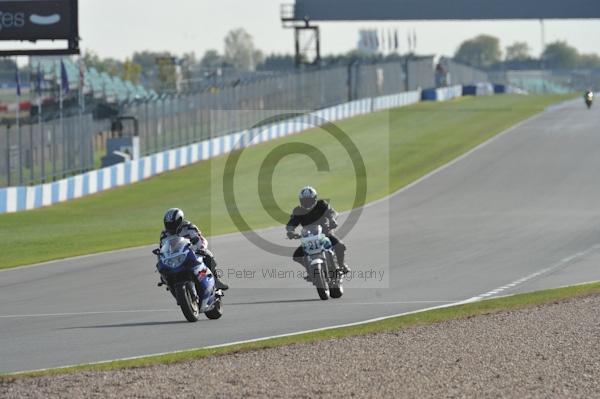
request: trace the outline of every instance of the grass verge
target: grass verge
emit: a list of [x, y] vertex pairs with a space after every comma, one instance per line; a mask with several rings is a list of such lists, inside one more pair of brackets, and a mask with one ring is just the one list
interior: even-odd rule
[[45, 370], [12, 375], [0, 375], [0, 380], [10, 381], [15, 378], [21, 378], [60, 375], [88, 371], [102, 371], [126, 368], [145, 367], [158, 364], [167, 364], [200, 359], [208, 357], [283, 346], [287, 345], [311, 343], [313, 342], [361, 335], [396, 331], [412, 327], [429, 325], [449, 320], [462, 319], [506, 311], [515, 310], [554, 303], [564, 300], [593, 295], [600, 295], [600, 282], [547, 290], [492, 299], [385, 319], [380, 321], [347, 327], [336, 328], [315, 332], [251, 342], [216, 348], [192, 350], [169, 354], [95, 364]]
[[[164, 211], [171, 207], [180, 207], [208, 236], [238, 231], [227, 212], [223, 192], [223, 180], [227, 155], [148, 179], [142, 182], [38, 210], [0, 215], [0, 269], [86, 254], [150, 244], [157, 241]], [[518, 122], [542, 111], [548, 106], [570, 97], [565, 95], [529, 96], [503, 95], [474, 98], [470, 97], [441, 103], [427, 102], [388, 111], [379, 112], [336, 122], [356, 146], [366, 166], [367, 202], [382, 198], [468, 151]], [[298, 188], [308, 184], [315, 186], [323, 198], [330, 198], [336, 210], [349, 210], [353, 205], [356, 184], [351, 159], [339, 143], [317, 127], [304, 133], [257, 145], [244, 150], [235, 174], [235, 189], [240, 210], [252, 230], [285, 223], [285, 214], [297, 203]], [[298, 142], [316, 147], [326, 155], [330, 171], [319, 171], [309, 156], [297, 154], [284, 157], [280, 162], [269, 164], [267, 155], [283, 144]], [[272, 182], [274, 200], [267, 204], [260, 203], [268, 184], [258, 175], [261, 165], [274, 170]]]

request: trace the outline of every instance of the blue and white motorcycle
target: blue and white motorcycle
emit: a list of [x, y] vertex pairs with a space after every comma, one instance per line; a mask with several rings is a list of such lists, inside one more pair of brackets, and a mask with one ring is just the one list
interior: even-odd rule
[[308, 278], [315, 286], [320, 299], [325, 300], [332, 298], [340, 298], [343, 294], [343, 274], [339, 266], [331, 241], [323, 232], [322, 226], [317, 225], [303, 227], [300, 235], [296, 234], [292, 238], [300, 239], [305, 255], [305, 259], [304, 264], [308, 266]]
[[208, 267], [204, 264], [202, 259], [196, 256], [188, 239], [177, 236], [170, 236], [163, 239], [161, 248], [152, 251], [158, 257], [157, 270], [161, 276], [161, 285], [167, 285], [167, 289], [174, 296], [184, 315], [189, 322], [197, 322], [202, 312], [210, 319], [219, 319], [222, 315], [222, 300], [223, 294], [221, 290], [216, 289], [214, 276]]

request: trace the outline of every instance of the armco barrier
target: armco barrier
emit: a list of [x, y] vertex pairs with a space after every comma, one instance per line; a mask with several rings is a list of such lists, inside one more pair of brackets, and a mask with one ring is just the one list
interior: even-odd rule
[[426, 89], [421, 92], [421, 100], [424, 101], [436, 101], [437, 99], [437, 92], [435, 88], [429, 88], [431, 89]]
[[421, 99], [424, 101], [446, 101], [458, 97], [462, 96], [462, 86], [458, 85], [457, 86], [453, 86], [441, 88], [432, 88], [423, 90], [421, 94]]
[[528, 92], [522, 89], [513, 86], [501, 84], [494, 84], [493, 86], [494, 94], [519, 94], [523, 95], [528, 94]]
[[448, 87], [436, 89], [437, 101], [445, 101], [462, 96], [462, 86], [451, 86], [449, 87]]
[[[117, 187], [134, 183], [167, 171], [173, 170], [199, 161], [225, 154], [236, 148], [240, 148], [297, 133], [312, 127], [307, 117], [299, 117], [241, 132], [234, 133], [147, 156], [137, 160], [123, 163], [53, 182], [29, 187], [14, 187], [0, 188], [0, 214], [34, 209], [78, 198]], [[319, 120], [334, 121], [381, 110], [413, 104], [419, 101], [421, 96], [419, 92], [407, 92], [399, 94], [353, 101], [310, 113]]]
[[488, 83], [478, 83], [476, 84], [468, 85], [464, 85], [462, 91], [462, 95], [465, 96], [470, 95], [474, 96], [491, 95], [495, 93], [495, 88], [492, 84]]
[[413, 91], [394, 95], [379, 97], [373, 99], [373, 111], [381, 110], [413, 104], [419, 101], [421, 96], [418, 91]]

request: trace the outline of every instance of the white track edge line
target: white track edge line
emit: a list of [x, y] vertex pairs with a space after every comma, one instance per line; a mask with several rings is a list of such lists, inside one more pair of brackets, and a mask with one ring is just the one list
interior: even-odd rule
[[1, 376], [8, 376], [21, 374], [47, 371], [55, 369], [65, 369], [91, 365], [89, 366], [105, 364], [118, 361], [126, 361], [187, 352], [206, 349], [215, 349], [244, 344], [264, 341], [272, 339], [282, 338], [335, 329], [356, 326], [381, 321], [392, 318], [410, 315], [424, 312], [464, 304], [465, 300], [452, 303], [396, 314], [375, 318], [367, 320], [349, 323], [306, 330], [257, 338], [201, 347], [168, 352], [164, 352], [137, 356], [114, 359], [88, 363], [84, 363], [33, 370], [28, 370], [2, 374], [0, 373]]
[[[399, 317], [422, 313], [429, 311], [458, 306], [475, 302], [472, 298], [455, 302], [402, 313], [379, 317], [367, 320], [301, 331], [270, 336], [232, 342], [228, 343], [168, 352], [164, 352], [102, 361], [61, 366], [33, 370], [29, 370], [7, 373], [0, 373], [0, 376], [14, 376], [22, 374], [41, 372], [60, 369], [66, 369], [87, 366], [101, 365], [115, 362], [141, 359], [207, 349], [214, 349], [223, 348], [236, 345], [259, 342], [273, 339], [289, 337], [311, 333], [362, 325]], [[558, 287], [560, 288], [573, 287], [600, 282], [599, 280]], [[500, 297], [483, 299], [477, 300], [482, 302], [487, 300], [512, 297], [520, 294], [516, 293], [514, 294], [504, 295]]]
[[552, 272], [562, 267], [567, 266], [573, 262], [582, 258], [600, 249], [600, 244], [596, 244], [584, 250], [564, 258], [552, 265], [511, 282], [487, 292], [473, 297], [467, 300], [467, 302], [475, 302], [487, 298], [493, 297], [503, 292], [517, 287], [545, 274]]

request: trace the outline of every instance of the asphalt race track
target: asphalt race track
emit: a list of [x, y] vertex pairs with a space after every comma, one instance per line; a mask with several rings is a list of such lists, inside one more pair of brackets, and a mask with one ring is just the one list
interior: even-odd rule
[[[45, 265], [0, 272], [0, 372], [37, 369], [202, 347], [359, 321], [465, 300], [541, 289], [600, 279], [600, 128], [600, 107], [587, 111], [580, 100], [545, 113], [500, 136], [475, 151], [407, 189], [365, 208], [361, 219], [345, 240], [349, 247], [349, 262], [356, 273], [341, 300], [319, 301], [315, 290], [292, 272], [299, 270], [289, 259], [262, 251], [238, 234], [212, 238], [210, 242], [231, 289], [226, 293], [223, 319], [188, 324], [169, 293], [158, 287], [151, 247], [133, 249], [56, 262]], [[282, 227], [259, 232], [263, 237], [287, 246]], [[271, 275], [273, 269], [290, 272], [282, 276]]]

